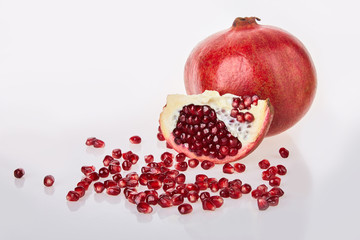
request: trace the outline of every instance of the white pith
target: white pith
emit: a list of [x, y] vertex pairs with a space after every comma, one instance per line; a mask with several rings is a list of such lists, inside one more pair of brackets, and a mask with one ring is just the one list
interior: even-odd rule
[[259, 131], [257, 130], [262, 127], [265, 120], [265, 116], [266, 108], [268, 108], [268, 104], [266, 100], [258, 100], [257, 106], [252, 105], [250, 110], [241, 110], [241, 112], [248, 112], [252, 113], [254, 117], [254, 121], [250, 123], [245, 122], [241, 123], [229, 115], [232, 108], [233, 110], [232, 104], [233, 98], [238, 96], [231, 94], [225, 94], [221, 96], [217, 91], [205, 91], [204, 93], [197, 95], [184, 95], [178, 94], [168, 95], [167, 100], [167, 104], [161, 115], [160, 122], [161, 129], [165, 138], [169, 137], [176, 126], [180, 112], [184, 106], [189, 104], [200, 105], [207, 105], [216, 110], [217, 118], [225, 123], [227, 130], [241, 142], [243, 146], [253, 142], [257, 139]]

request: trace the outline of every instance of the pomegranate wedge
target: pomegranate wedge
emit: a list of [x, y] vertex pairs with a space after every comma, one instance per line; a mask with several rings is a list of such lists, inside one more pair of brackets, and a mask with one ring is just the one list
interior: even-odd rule
[[197, 159], [201, 161], [207, 160], [216, 163], [225, 163], [234, 161], [243, 158], [249, 154], [260, 144], [267, 132], [271, 123], [273, 115], [273, 109], [270, 103], [269, 99], [261, 100], [256, 96], [238, 96], [231, 94], [225, 94], [221, 96], [215, 91], [207, 91], [198, 95], [184, 95], [176, 94], [167, 96], [167, 103], [160, 115], [160, 125], [161, 131], [168, 144], [175, 150], [180, 153], [184, 153], [187, 157]]

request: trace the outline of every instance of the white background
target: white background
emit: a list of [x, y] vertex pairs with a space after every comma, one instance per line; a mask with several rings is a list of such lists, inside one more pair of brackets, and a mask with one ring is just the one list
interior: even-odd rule
[[[177, 239], [308, 239], [359, 239], [358, 223], [360, 194], [358, 189], [360, 118], [358, 101], [360, 40], [358, 10], [354, 1], [199, 1], [86, 1], [74, 0], [50, 1], [0, 0], [0, 239], [112, 239], [116, 238]], [[165, 149], [164, 144], [156, 141], [159, 114], [168, 93], [185, 93], [183, 82], [183, 68], [188, 55], [198, 42], [211, 34], [231, 26], [233, 20], [239, 16], [256, 16], [262, 19], [260, 24], [277, 26], [290, 32], [301, 40], [311, 54], [317, 70], [318, 80], [317, 95], [310, 111], [298, 124], [285, 133], [266, 139], [256, 151], [241, 162], [247, 164], [247, 171], [243, 174], [232, 175], [255, 185], [260, 183], [260, 171], [256, 165], [259, 160], [267, 158], [274, 164], [283, 163], [288, 169], [288, 174], [281, 180], [285, 195], [278, 206], [263, 212], [257, 211], [256, 202], [248, 195], [239, 200], [226, 200], [224, 206], [214, 212], [203, 212], [199, 204], [195, 204], [193, 214], [180, 216], [175, 208], [163, 209], [156, 207], [151, 215], [139, 215], [134, 206], [121, 197], [112, 197], [90, 191], [78, 203], [68, 203], [64, 198], [81, 178], [80, 166], [92, 164], [100, 168], [103, 156], [118, 146], [125, 151], [132, 150], [142, 156], [151, 153], [158, 157]], [[84, 143], [89, 136], [95, 136], [106, 141], [106, 149], [88, 149]], [[41, 182], [46, 174], [53, 174], [57, 180], [52, 188], [46, 189]], [[141, 146], [129, 146], [128, 137], [138, 133], [143, 139]], [[21, 181], [13, 178], [13, 169], [23, 167], [27, 173]], [[277, 151], [282, 145], [290, 149], [290, 157], [285, 160], [279, 157]], [[221, 166], [207, 172], [211, 176], [221, 176]], [[188, 172], [189, 179], [199, 172], [199, 168]]]

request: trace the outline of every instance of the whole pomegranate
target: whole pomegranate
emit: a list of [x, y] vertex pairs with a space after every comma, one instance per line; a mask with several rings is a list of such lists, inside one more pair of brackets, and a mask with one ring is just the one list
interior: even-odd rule
[[315, 69], [309, 54], [301, 42], [293, 36], [283, 30], [269, 26], [262, 26], [257, 23], [260, 19], [253, 17], [236, 18], [231, 28], [217, 33], [200, 42], [191, 53], [186, 63], [184, 77], [187, 94], [199, 94], [206, 90], [215, 90], [222, 94], [229, 93], [242, 96], [247, 95], [257, 95], [262, 99], [269, 99], [274, 108], [274, 117], [267, 136], [271, 136], [282, 132], [289, 128], [301, 119], [308, 110], [314, 98], [317, 84]]

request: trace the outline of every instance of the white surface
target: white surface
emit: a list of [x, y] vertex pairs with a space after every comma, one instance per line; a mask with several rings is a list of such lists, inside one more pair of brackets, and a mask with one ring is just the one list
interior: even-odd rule
[[[358, 239], [359, 194], [357, 182], [359, 165], [358, 138], [360, 134], [358, 94], [359, 86], [358, 62], [360, 35], [358, 29], [359, 22], [355, 1], [257, 1], [135, 1], [19, 1], [1, 0], [0, 5], [0, 201], [0, 239], [111, 239], [115, 238], [180, 239], [316, 239]], [[82, 165], [93, 164], [100, 168], [102, 157], [116, 147], [126, 150], [134, 150], [141, 156], [152, 152], [157, 158], [164, 149], [163, 143], [156, 143], [156, 133], [158, 117], [168, 93], [185, 93], [183, 82], [183, 68], [188, 54], [199, 41], [211, 34], [231, 26], [233, 19], [239, 16], [256, 16], [262, 19], [261, 24], [278, 26], [297, 36], [305, 45], [311, 54], [318, 72], [318, 92], [312, 108], [303, 120], [286, 133], [266, 139], [256, 151], [243, 161], [248, 167], [246, 173], [229, 176], [251, 182], [253, 186], [260, 183], [260, 170], [255, 166], [260, 159], [267, 158], [274, 164], [283, 163], [288, 167], [288, 174], [283, 179], [282, 185], [286, 193], [278, 207], [259, 212], [254, 201], [248, 195], [239, 200], [227, 200], [222, 208], [212, 213], [202, 211], [199, 204], [194, 204], [194, 213], [180, 217], [175, 208], [163, 210], [156, 206], [152, 215], [139, 215], [135, 208], [121, 197], [98, 195], [91, 191], [79, 203], [68, 203], [65, 199], [66, 194], [82, 176], [79, 170]], [[106, 141], [106, 149], [89, 149], [83, 144], [88, 136], [95, 136]], [[46, 174], [53, 174], [57, 180], [51, 189], [43, 188], [42, 179]], [[139, 133], [143, 139], [141, 146], [129, 146], [128, 137]], [[279, 158], [277, 150], [280, 146], [288, 147], [291, 155], [286, 161]], [[13, 169], [23, 167], [27, 172], [22, 180], [13, 179]], [[220, 176], [218, 168], [206, 173]], [[195, 170], [187, 173], [194, 176]]]

